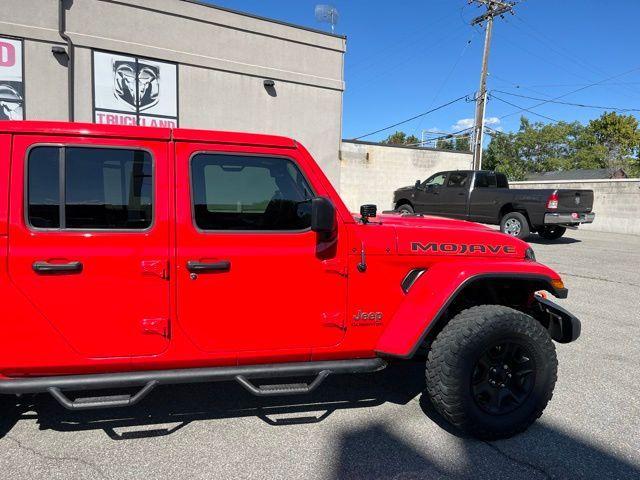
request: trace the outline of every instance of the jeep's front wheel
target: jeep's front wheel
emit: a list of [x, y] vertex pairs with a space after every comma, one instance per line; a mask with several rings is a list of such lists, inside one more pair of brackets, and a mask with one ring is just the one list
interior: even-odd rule
[[557, 360], [554, 345], [547, 331], [538, 321], [523, 313], [507, 307], [496, 305], [481, 305], [461, 312], [448, 323], [433, 342], [427, 361], [426, 372], [427, 393], [437, 411], [457, 428], [476, 437], [489, 440], [510, 437], [525, 430], [540, 416], [552, 396], [557, 376]]

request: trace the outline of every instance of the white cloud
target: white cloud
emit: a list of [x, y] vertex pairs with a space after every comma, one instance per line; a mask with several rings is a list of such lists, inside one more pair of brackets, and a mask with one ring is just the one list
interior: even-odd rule
[[473, 127], [474, 123], [474, 119], [472, 118], [462, 118], [464, 119], [459, 119], [455, 124], [451, 126], [451, 130], [456, 131], [462, 130], [464, 129]]
[[[455, 124], [451, 126], [451, 131], [457, 131], [470, 128], [474, 126], [474, 118], [464, 118], [458, 120]], [[499, 125], [501, 120], [497, 117], [489, 117], [485, 119], [485, 125], [492, 126]]]

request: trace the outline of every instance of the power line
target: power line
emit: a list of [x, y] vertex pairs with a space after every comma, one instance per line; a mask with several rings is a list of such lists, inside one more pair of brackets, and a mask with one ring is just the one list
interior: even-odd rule
[[499, 117], [501, 119], [517, 114], [523, 111], [530, 111], [530, 109], [536, 108], [543, 105], [551, 102], [565, 97], [572, 94], [586, 89], [609, 81], [629, 74], [630, 73], [640, 70], [640, 66], [624, 72], [620, 74], [615, 75], [594, 83], [588, 84], [582, 87], [571, 91], [559, 96], [544, 101], [535, 105], [512, 112], [503, 116]]
[[453, 104], [459, 101], [464, 99], [468, 99], [469, 95], [470, 94], [466, 94], [448, 102], [427, 111], [411, 117], [407, 119], [363, 135], [354, 138], [351, 140], [357, 140], [368, 137], [375, 134], [379, 133], [409, 122], [416, 119], [427, 115], [441, 109]]
[[[437, 90], [435, 94], [427, 108], [431, 108], [440, 95], [465, 54], [467, 50], [471, 44], [476, 32], [469, 39], [464, 46], [455, 62]], [[421, 127], [422, 123], [422, 118], [414, 130], [413, 134], [415, 135]]]
[[[576, 65], [598, 75], [607, 75], [608, 73], [598, 66], [589, 62], [583, 58], [580, 57], [565, 47], [562, 47], [561, 42], [547, 35], [531, 25], [519, 16], [515, 18], [534, 33], [530, 36], [536, 36], [547, 44], [550, 48], [571, 61]], [[627, 86], [622, 87], [634, 96], [638, 96], [638, 91], [635, 90]]]
[[[550, 120], [554, 122], [559, 122], [559, 120], [540, 114], [531, 110], [527, 108], [525, 108], [515, 104], [496, 96], [492, 93], [491, 92], [490, 97], [490, 98], [499, 100], [500, 101], [511, 106], [521, 109], [518, 111], [526, 111], [534, 115]], [[502, 118], [504, 117], [499, 117]]]
[[608, 110], [614, 110], [624, 112], [640, 112], [640, 109], [630, 108], [623, 108], [608, 106], [601, 106], [585, 104], [569, 102], [557, 101], [550, 99], [540, 98], [508, 92], [500, 90], [492, 90], [492, 92], [495, 92], [527, 99], [541, 101], [546, 101], [549, 103], [588, 108]]
[[497, 15], [504, 19], [504, 13], [509, 13], [514, 14], [513, 9], [515, 2], [506, 2], [499, 0], [468, 0], [472, 3], [478, 3], [486, 8], [485, 12], [471, 21], [471, 26], [481, 25], [486, 22], [485, 35], [485, 40], [483, 52], [479, 91], [476, 100], [476, 107], [474, 125], [475, 125], [472, 151], [473, 153], [473, 168], [479, 170], [481, 167], [483, 148], [483, 131], [486, 105], [487, 101], [487, 93], [486, 82], [488, 70], [488, 65], [494, 19]]

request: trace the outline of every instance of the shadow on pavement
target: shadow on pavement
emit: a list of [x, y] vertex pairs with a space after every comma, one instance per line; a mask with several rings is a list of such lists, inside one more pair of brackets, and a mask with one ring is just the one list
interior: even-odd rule
[[397, 431], [390, 431], [386, 425], [378, 424], [349, 432], [340, 437], [335, 447], [339, 457], [329, 478], [334, 479], [488, 479], [593, 479], [640, 479], [640, 469], [604, 451], [538, 422], [525, 433], [511, 439], [494, 442], [485, 442], [461, 437], [452, 445], [435, 445], [433, 439], [423, 437], [402, 438]]
[[[460, 435], [434, 410], [426, 396], [421, 396], [420, 405], [426, 415], [425, 422], [433, 421], [451, 435], [428, 436], [420, 434], [420, 430], [405, 432], [394, 423], [394, 419], [341, 433], [332, 445], [332, 456], [327, 458], [332, 479], [456, 479], [460, 478], [489, 479], [605, 479], [639, 479], [640, 473], [638, 467], [599, 448], [544, 424], [544, 417], [525, 433], [511, 439], [495, 442], [483, 442]], [[8, 433], [22, 419], [35, 419], [43, 431], [49, 429], [62, 432], [101, 430], [115, 441], [171, 435], [195, 421], [255, 416], [286, 433], [287, 425], [322, 422], [339, 409], [375, 407], [384, 403], [407, 404], [424, 390], [424, 364], [419, 361], [390, 365], [387, 369], [373, 374], [329, 377], [322, 388], [310, 395], [269, 398], [253, 397], [235, 383], [184, 385], [158, 388], [139, 405], [130, 408], [76, 412], [66, 411], [47, 395], [26, 396], [19, 399], [17, 406], [3, 406], [3, 413], [0, 417], [0, 438]]]
[[[76, 412], [63, 409], [54, 399], [47, 395], [32, 395], [19, 398], [17, 404], [3, 409], [4, 413], [0, 417], [0, 438], [7, 434], [20, 419], [36, 418], [41, 429], [50, 429], [60, 431], [103, 430], [111, 439], [120, 440], [169, 435], [194, 421], [203, 420], [255, 416], [274, 426], [320, 422], [337, 410], [377, 406], [386, 402], [405, 404], [414, 398], [424, 390], [424, 362], [416, 361], [389, 365], [385, 370], [371, 374], [330, 376], [317, 391], [310, 395], [273, 397], [254, 397], [235, 382], [164, 386], [158, 387], [138, 405], [126, 408], [82, 411]], [[157, 425], [178, 423], [170, 428], [149, 428]], [[135, 431], [117, 434], [119, 428], [134, 429], [140, 427]], [[121, 393], [111, 390], [109, 394]]]
[[531, 244], [550, 245], [564, 245], [568, 244], [581, 243], [582, 240], [564, 236], [558, 239], [554, 240], [549, 240], [535, 234], [528, 237], [525, 241]]

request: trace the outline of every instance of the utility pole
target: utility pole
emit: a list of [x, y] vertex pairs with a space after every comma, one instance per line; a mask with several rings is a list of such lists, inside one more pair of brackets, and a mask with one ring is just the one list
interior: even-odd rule
[[488, 64], [494, 17], [503, 15], [505, 13], [513, 13], [514, 2], [505, 2], [498, 0], [469, 0], [469, 4], [476, 3], [486, 6], [486, 12], [472, 20], [471, 25], [474, 26], [482, 23], [486, 21], [486, 30], [479, 90], [476, 96], [476, 105], [473, 140], [473, 169], [481, 170], [482, 164], [483, 138], [486, 102], [487, 98], [486, 80], [488, 69]]

